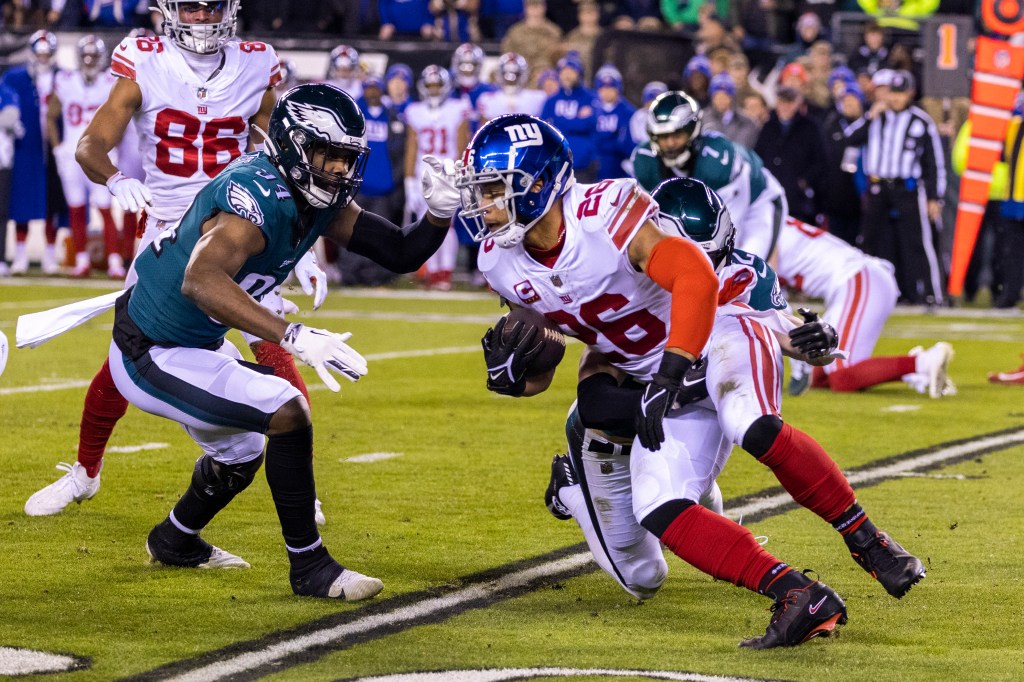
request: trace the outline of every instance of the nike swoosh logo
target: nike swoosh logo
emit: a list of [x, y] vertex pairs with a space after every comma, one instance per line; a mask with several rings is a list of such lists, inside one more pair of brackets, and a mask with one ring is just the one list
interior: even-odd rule
[[641, 413], [646, 416], [647, 412], [647, 407], [662, 394], [659, 392], [652, 395], [648, 400], [641, 399]]
[[827, 594], [826, 596], [821, 599], [817, 604], [813, 605], [808, 608], [809, 613], [813, 615], [817, 613], [820, 608], [828, 598]]
[[260, 185], [259, 184], [254, 182], [254, 184], [257, 188], [263, 195], [265, 197], [269, 198], [271, 194], [271, 190], [267, 189], [265, 189]]
[[690, 380], [684, 377], [682, 382], [683, 386], [687, 386], [687, 387], [696, 385], [701, 383], [705, 381], [704, 377], [699, 378], [694, 380]]
[[500, 370], [500, 371], [492, 373], [493, 372], [488, 372], [488, 376], [490, 380], [494, 381], [496, 380], [503, 374], [504, 370]]

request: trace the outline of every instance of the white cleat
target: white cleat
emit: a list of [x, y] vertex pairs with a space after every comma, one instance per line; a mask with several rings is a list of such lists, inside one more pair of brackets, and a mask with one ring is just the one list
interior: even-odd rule
[[16, 249], [16, 254], [10, 267], [10, 273], [13, 275], [23, 275], [27, 274], [29, 267], [29, 260], [27, 252], [28, 251]]
[[43, 253], [41, 261], [41, 269], [44, 275], [57, 275], [62, 271], [56, 257], [54, 248], [51, 246], [47, 246]]
[[118, 254], [114, 253], [108, 255], [108, 263], [107, 274], [108, 278], [122, 280], [126, 278], [126, 271], [122, 257]]
[[370, 598], [381, 592], [384, 586], [382, 581], [376, 578], [370, 577], [346, 568], [331, 585], [328, 591], [328, 598], [340, 598], [346, 601], [358, 601]]
[[326, 518], [322, 510], [322, 504], [318, 497], [315, 501], [315, 521], [318, 526], [324, 526], [326, 523]]
[[908, 353], [916, 358], [916, 373], [924, 375], [927, 380], [927, 394], [934, 399], [940, 398], [944, 395], [955, 395], [956, 390], [947, 379], [947, 368], [954, 354], [952, 346], [944, 342], [939, 342], [926, 350], [916, 347]]
[[184, 565], [177, 563], [171, 563], [167, 560], [156, 557], [148, 541], [145, 546], [148, 556], [148, 562], [152, 564], [159, 563], [171, 566], [206, 569], [251, 568], [250, 564], [240, 557], [210, 544], [211, 553], [207, 559], [198, 563]]
[[98, 491], [100, 486], [100, 479], [99, 472], [95, 478], [90, 478], [80, 463], [76, 462], [72, 465], [62, 462], [55, 467], [67, 472], [64, 476], [32, 495], [25, 504], [25, 513], [30, 516], [44, 516], [57, 514], [62, 511], [73, 502], [80, 503], [85, 500], [92, 498]]

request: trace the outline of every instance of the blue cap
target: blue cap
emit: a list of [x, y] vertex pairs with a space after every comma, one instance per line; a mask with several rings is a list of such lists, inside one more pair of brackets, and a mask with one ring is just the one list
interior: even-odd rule
[[382, 90], [384, 89], [384, 80], [380, 76], [374, 75], [368, 75], [363, 79], [362, 84], [364, 89], [375, 87]]
[[856, 82], [844, 82], [844, 88], [840, 95], [840, 100], [847, 95], [853, 95], [859, 100], [862, 106], [865, 106], [866, 102], [864, 92]]
[[550, 80], [558, 81], [558, 74], [556, 70], [548, 68], [541, 72], [538, 76], [538, 86], [542, 86], [545, 81]]
[[709, 89], [709, 94], [713, 95], [717, 92], [726, 92], [731, 97], [736, 97], [736, 86], [731, 76], [727, 73], [723, 72], [713, 77], [710, 82]]
[[844, 65], [838, 65], [830, 73], [827, 80], [828, 88], [831, 90], [837, 81], [842, 81], [847, 83], [856, 82], [856, 76], [850, 68]]
[[414, 81], [413, 73], [411, 67], [403, 63], [397, 63], [390, 66], [387, 70], [385, 76], [385, 80], [388, 81], [395, 77], [401, 77], [411, 86]]
[[712, 77], [710, 62], [706, 56], [702, 55], [694, 55], [687, 63], [684, 69], [683, 74], [684, 79], [688, 79], [693, 72], [699, 72], [709, 79]]
[[642, 103], [645, 105], [651, 102], [659, 95], [668, 91], [668, 87], [667, 84], [661, 81], [651, 81], [646, 84], [642, 91]]
[[582, 77], [584, 69], [579, 53], [574, 50], [568, 52], [565, 56], [558, 60], [556, 67], [559, 72], [566, 68], [572, 68]]
[[607, 64], [598, 69], [594, 79], [594, 88], [609, 87], [613, 87], [620, 91], [623, 89], [623, 79], [621, 74], [617, 68], [610, 64]]

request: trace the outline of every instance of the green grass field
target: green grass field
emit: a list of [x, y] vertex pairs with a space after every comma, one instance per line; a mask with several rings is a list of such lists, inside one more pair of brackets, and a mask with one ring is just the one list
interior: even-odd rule
[[[0, 458], [5, 476], [0, 495], [0, 645], [74, 656], [80, 669], [47, 676], [49, 680], [192, 679], [350, 680], [382, 675], [394, 680], [554, 679], [583, 669], [582, 679], [991, 680], [1024, 680], [1024, 503], [1024, 387], [988, 385], [986, 372], [1015, 368], [1024, 346], [1024, 317], [901, 314], [891, 318], [876, 354], [901, 354], [912, 346], [947, 339], [958, 352], [950, 369], [960, 394], [934, 402], [896, 383], [851, 396], [816, 392], [783, 401], [787, 420], [819, 439], [845, 470], [866, 476], [858, 497], [877, 522], [928, 563], [928, 578], [898, 602], [853, 564], [837, 534], [804, 509], [772, 508], [746, 520], [755, 534], [768, 536], [767, 549], [797, 566], [812, 569], [846, 598], [851, 621], [836, 636], [792, 649], [758, 652], [737, 648], [738, 640], [762, 632], [768, 621], [768, 600], [709, 578], [669, 555], [670, 575], [657, 598], [640, 605], [582, 556], [581, 536], [573, 522], [556, 522], [542, 505], [551, 455], [564, 448], [563, 421], [574, 394], [578, 344], [571, 344], [551, 390], [533, 399], [514, 400], [487, 393], [478, 338], [500, 312], [496, 299], [481, 295], [424, 296], [412, 291], [335, 291], [322, 310], [299, 318], [333, 330], [354, 332], [351, 344], [370, 359], [370, 375], [335, 396], [304, 370], [313, 394], [317, 485], [328, 519], [322, 537], [339, 561], [385, 581], [385, 592], [366, 604], [333, 603], [292, 597], [279, 527], [263, 476], [211, 523], [203, 537], [251, 562], [251, 570], [211, 572], [152, 567], [146, 563], [145, 537], [186, 487], [198, 450], [178, 425], [131, 409], [115, 431], [97, 497], [54, 517], [28, 518], [22, 511], [27, 496], [58, 477], [57, 461], [73, 462], [84, 389], [106, 354], [112, 317], [109, 313], [35, 350], [12, 350], [0, 384]], [[101, 293], [62, 282], [0, 282], [0, 328], [13, 343], [16, 316]], [[745, 453], [736, 450], [719, 481], [728, 502], [774, 488], [774, 477]], [[905, 471], [877, 472], [878, 461], [921, 450]], [[20, 658], [0, 647], [0, 675]], [[442, 671], [507, 669], [513, 672], [454, 676]], [[366, 462], [346, 461], [372, 452], [397, 455]]]

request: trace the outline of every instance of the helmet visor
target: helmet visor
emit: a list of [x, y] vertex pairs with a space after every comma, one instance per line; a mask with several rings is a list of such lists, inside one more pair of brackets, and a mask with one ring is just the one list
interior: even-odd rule
[[[484, 169], [477, 171], [467, 168], [455, 183], [461, 194], [461, 208], [459, 215], [474, 241], [480, 242], [500, 234], [516, 223], [515, 199], [524, 195], [529, 190], [533, 179], [523, 171], [516, 169], [500, 172], [493, 169]], [[506, 211], [506, 223], [488, 226], [484, 218], [493, 208]]]
[[325, 205], [333, 205], [341, 198], [346, 199], [346, 205], [361, 184], [369, 152], [368, 147], [353, 143], [335, 143], [320, 139], [306, 141], [306, 134], [300, 129], [292, 132], [292, 140], [302, 152], [304, 158], [298, 165], [308, 174], [309, 182], [308, 192]]

